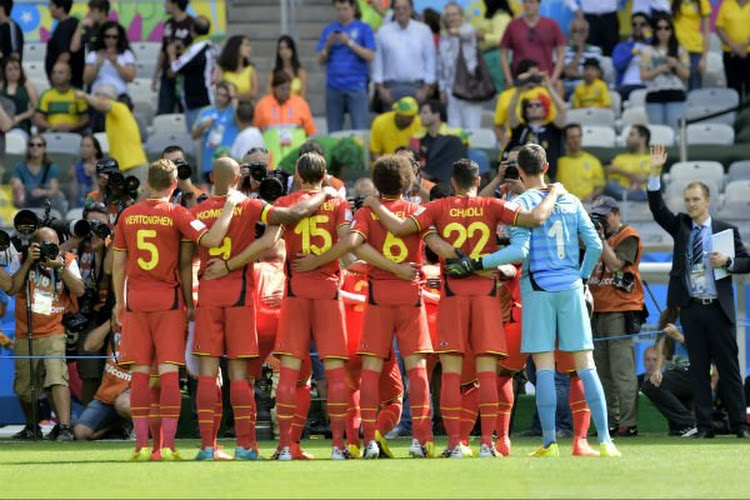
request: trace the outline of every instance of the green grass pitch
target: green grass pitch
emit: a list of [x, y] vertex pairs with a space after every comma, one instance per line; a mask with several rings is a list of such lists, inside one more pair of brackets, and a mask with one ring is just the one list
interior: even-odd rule
[[[561, 441], [561, 459], [532, 459], [525, 456], [538, 445], [538, 439], [514, 438], [513, 457], [495, 460], [465, 459], [414, 460], [406, 458], [393, 460], [332, 462], [328, 460], [288, 462], [236, 462], [128, 463], [126, 459], [132, 450], [132, 442], [64, 443], [30, 443], [0, 442], [0, 497], [24, 497], [150, 498], [227, 497], [375, 498], [586, 497], [693, 497], [708, 498], [749, 497], [750, 445], [731, 437], [720, 437], [712, 441], [648, 436], [619, 440], [617, 444], [625, 456], [621, 459], [575, 458], [569, 456], [571, 449], [570, 439]], [[302, 443], [306, 449], [323, 459], [329, 456], [329, 442], [313, 440]], [[192, 458], [198, 447], [196, 440], [180, 440], [178, 446], [184, 456]], [[391, 441], [392, 450], [400, 457], [406, 457], [408, 440]], [[270, 455], [274, 443], [262, 442], [261, 451], [264, 456]], [[230, 450], [234, 443], [226, 440], [223, 445]]]

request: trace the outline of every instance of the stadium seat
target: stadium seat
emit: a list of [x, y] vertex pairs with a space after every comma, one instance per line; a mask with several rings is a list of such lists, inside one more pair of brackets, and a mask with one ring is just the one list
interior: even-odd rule
[[731, 182], [737, 180], [743, 180], [750, 179], [750, 160], [745, 160], [743, 161], [737, 161], [732, 163], [729, 168], [728, 173], [727, 182]]
[[729, 88], [703, 88], [690, 91], [687, 96], [687, 106], [723, 107], [727, 108], [739, 105], [739, 96], [736, 90]]
[[709, 51], [712, 52], [721, 54], [722, 50], [722, 43], [716, 32], [712, 32], [710, 36], [710, 44]]
[[704, 124], [692, 124], [687, 126], [687, 141], [688, 145], [708, 144], [723, 145], [730, 145], [734, 144], [734, 130], [731, 126], [724, 124]]
[[28, 136], [21, 130], [17, 129], [13, 129], [7, 133], [5, 137], [5, 154], [21, 155], [25, 155], [28, 141]]
[[497, 145], [497, 139], [494, 130], [481, 128], [479, 129], [467, 129], [466, 132], [469, 137], [470, 146], [473, 148], [484, 149], [494, 149]]
[[187, 127], [184, 114], [178, 113], [174, 113], [172, 114], [166, 114], [155, 116], [151, 125], [152, 133], [158, 134], [167, 133], [187, 133]]
[[736, 221], [741, 220], [745, 221], [750, 220], [750, 199], [743, 200], [727, 200], [719, 211], [718, 215], [719, 219]]
[[146, 153], [149, 159], [155, 159], [159, 157], [164, 148], [171, 145], [177, 145], [183, 148], [187, 155], [195, 157], [195, 143], [190, 135], [184, 130], [177, 132], [171, 132], [159, 130], [151, 134], [145, 144]]
[[316, 134], [317, 136], [328, 135], [328, 130], [327, 119], [324, 117], [315, 117], [313, 118], [317, 132]]
[[[750, 180], [736, 180], [738, 181], [733, 181], [727, 184], [725, 191], [725, 201], [750, 201]], [[750, 212], [745, 214], [746, 218], [750, 218]]]
[[[688, 120], [702, 117], [710, 115], [714, 113], [727, 110], [730, 107], [719, 104], [715, 104], [711, 106], [704, 106], [700, 105], [688, 106], [686, 109], [685, 116]], [[714, 123], [725, 124], [730, 126], [734, 125], [736, 118], [736, 112], [728, 112], [714, 117], [705, 119], [697, 123], [704, 124], [710, 124]]]
[[623, 111], [620, 120], [622, 126], [632, 125], [639, 124], [648, 124], [648, 117], [644, 106], [640, 106], [630, 107], [626, 107]]
[[615, 127], [615, 115], [612, 109], [592, 108], [582, 108], [578, 109], [571, 109], [566, 112], [566, 123], [577, 123], [583, 125], [597, 125], [611, 127]]
[[23, 60], [23, 68], [27, 79], [34, 83], [40, 94], [45, 89], [49, 86], [47, 77], [43, 61], [29, 61]]
[[153, 108], [157, 101], [158, 94], [151, 90], [151, 78], [135, 78], [128, 86], [128, 94], [133, 102], [145, 102], [149, 103]]
[[583, 133], [583, 141], [582, 143], [584, 148], [596, 147], [601, 148], [615, 148], [616, 134], [613, 128], [605, 126], [589, 126], [587, 125], [582, 127]]
[[[693, 181], [701, 181], [715, 184], [720, 189], [724, 183], [724, 169], [721, 163], [713, 161], [696, 161], [694, 162], [678, 162], [672, 165], [669, 171], [670, 183], [678, 183], [684, 186]], [[718, 191], [713, 192], [718, 194]]]
[[634, 89], [629, 95], [628, 100], [624, 103], [624, 107], [629, 108], [637, 107], [641, 106], [645, 107], [645, 103], [646, 95], [648, 91], [647, 89]]
[[139, 78], [150, 78], [153, 76], [156, 65], [156, 59], [152, 60], [136, 60], [136, 76]]
[[615, 84], [616, 78], [615, 68], [614, 67], [612, 58], [604, 56], [600, 60], [600, 65], [602, 72], [602, 79], [611, 87]]
[[[669, 147], [675, 145], [675, 135], [674, 131], [671, 127], [664, 125], [646, 125], [651, 134], [650, 143], [653, 144], [662, 144]], [[626, 125], [617, 140], [618, 146], [623, 147], [625, 146], [628, 135], [630, 133], [631, 125]]]
[[66, 214], [65, 218], [69, 221], [78, 220], [83, 218], [83, 208], [73, 208], [75, 209], [70, 209]]
[[74, 133], [56, 133], [46, 133], [42, 134], [47, 143], [46, 151], [49, 153], [56, 153], [72, 155], [78, 155], [80, 149], [81, 135]]
[[46, 53], [46, 44], [37, 42], [24, 42], [23, 59], [24, 62], [44, 62]]
[[726, 86], [726, 79], [723, 64], [723, 56], [721, 52], [708, 51], [707, 58], [706, 72], [703, 76], [703, 85], [707, 87], [722, 87]]
[[157, 61], [161, 52], [162, 44], [161, 42], [156, 42], [140, 41], [131, 43], [130, 47], [137, 61], [145, 62], [146, 61]]
[[629, 201], [620, 202], [620, 206], [624, 221], [631, 222], [648, 222], [654, 219], [647, 202]]
[[480, 126], [483, 128], [487, 128], [494, 129], [494, 119], [495, 113], [491, 110], [482, 110], [482, 113]]
[[109, 145], [107, 136], [105, 132], [101, 132], [93, 134], [94, 136], [98, 141], [104, 153], [107, 154], [109, 153]]
[[614, 91], [610, 91], [611, 104], [611, 108], [615, 114], [615, 117], [618, 118], [622, 115], [622, 100], [619, 92]]

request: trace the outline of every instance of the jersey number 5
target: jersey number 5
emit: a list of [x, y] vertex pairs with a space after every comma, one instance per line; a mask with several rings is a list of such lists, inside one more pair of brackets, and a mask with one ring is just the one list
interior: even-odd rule
[[[329, 222], [329, 216], [325, 215], [319, 215], [302, 219], [297, 225], [294, 230], [295, 234], [301, 235], [302, 241], [302, 251], [306, 254], [311, 253], [316, 255], [320, 255], [332, 247], [332, 238], [330, 233], [324, 228], [318, 226]], [[316, 236], [322, 240], [322, 246], [312, 244], [311, 239]]]
[[146, 229], [141, 229], [136, 231], [136, 245], [138, 249], [149, 254], [149, 258], [138, 257], [137, 263], [140, 268], [146, 271], [151, 271], [159, 264], [159, 254], [157, 246], [152, 242], [147, 240], [152, 240], [156, 238], [157, 234], [156, 230]]
[[481, 222], [473, 222], [466, 227], [458, 223], [454, 222], [447, 225], [443, 231], [443, 237], [449, 240], [452, 239], [452, 233], [458, 233], [452, 245], [456, 248], [461, 248], [466, 243], [467, 239], [474, 237], [476, 233], [479, 233], [479, 239], [470, 253], [471, 259], [476, 259], [482, 256], [484, 249], [488, 242], [490, 237], [490, 231], [487, 225]]

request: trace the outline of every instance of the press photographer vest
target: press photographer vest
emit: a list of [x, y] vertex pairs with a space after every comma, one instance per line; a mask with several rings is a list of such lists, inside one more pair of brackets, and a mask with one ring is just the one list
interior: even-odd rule
[[[614, 312], [639, 311], [643, 308], [644, 294], [642, 282], [639, 272], [639, 264], [641, 260], [643, 249], [641, 240], [637, 231], [631, 227], [626, 225], [617, 233], [607, 240], [611, 248], [616, 249], [618, 245], [628, 237], [636, 237], [638, 244], [638, 248], [634, 264], [625, 266], [619, 271], [613, 272], [605, 266], [602, 259], [600, 259], [589, 281], [589, 286], [594, 299], [594, 312]], [[627, 272], [633, 273], [635, 280], [633, 290], [629, 292], [614, 287], [614, 279]]]

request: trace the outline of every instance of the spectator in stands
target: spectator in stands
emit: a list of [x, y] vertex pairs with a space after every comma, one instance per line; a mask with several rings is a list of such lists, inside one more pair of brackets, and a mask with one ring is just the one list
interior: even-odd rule
[[630, 39], [616, 44], [613, 54], [613, 63], [616, 73], [616, 87], [623, 100], [627, 100], [632, 90], [645, 88], [645, 84], [641, 78], [640, 65], [641, 54], [648, 48], [646, 34], [650, 24], [648, 15], [636, 10], [631, 19], [632, 33]]
[[735, 89], [739, 94], [741, 99], [745, 99], [750, 93], [750, 0], [726, 0], [721, 3], [716, 21], [716, 33], [722, 41], [723, 61], [728, 87]]
[[565, 62], [563, 72], [566, 96], [569, 96], [574, 90], [584, 79], [584, 62], [590, 59], [600, 61], [602, 57], [602, 50], [600, 47], [586, 43], [589, 36], [589, 24], [584, 18], [579, 16], [573, 19], [570, 26], [570, 39], [565, 50]]
[[370, 26], [373, 31], [377, 31], [383, 23], [384, 18], [388, 11], [388, 5], [391, 0], [357, 0], [357, 6], [361, 15], [361, 20]]
[[185, 113], [185, 121], [188, 133], [191, 132], [196, 119], [202, 108], [210, 105], [212, 101], [212, 89], [210, 76], [213, 72], [213, 63], [216, 56], [216, 49], [211, 40], [205, 39], [197, 42], [197, 38], [208, 34], [210, 30], [210, 22], [207, 18], [200, 16], [193, 21], [191, 37], [193, 41], [189, 46], [185, 46], [178, 40], [166, 46], [167, 58], [169, 65], [166, 73], [174, 77], [181, 76], [178, 80], [181, 84], [178, 90], [180, 94], [182, 107]]
[[[72, 254], [63, 254], [54, 259], [40, 259], [40, 243], [60, 244], [56, 231], [47, 227], [41, 227], [34, 233], [32, 245], [23, 257], [20, 269], [13, 276], [9, 295], [16, 295], [16, 338], [25, 340], [29, 330], [26, 310], [27, 292], [26, 282], [38, 305], [36, 297], [45, 297], [48, 309], [36, 307], [31, 311], [33, 353], [38, 356], [64, 356], [66, 348], [66, 339], [63, 315], [72, 296], [80, 297], [85, 292], [77, 264]], [[35, 359], [37, 380], [30, 380], [29, 359], [15, 359], [14, 389], [26, 418], [26, 427], [13, 438], [20, 439], [33, 439], [42, 435], [37, 423], [32, 421], [32, 405], [39, 403], [31, 400], [32, 384], [48, 392], [59, 423], [58, 441], [73, 441], [73, 436], [70, 426], [71, 411], [67, 366], [63, 359]], [[30, 355], [28, 341], [15, 342], [15, 354], [21, 356]], [[34, 278], [30, 279], [29, 274], [33, 268]]]
[[418, 152], [422, 172], [426, 178], [434, 183], [449, 183], [452, 173], [452, 166], [455, 161], [469, 156], [464, 132], [460, 129], [449, 128], [447, 124], [442, 120], [441, 116], [444, 112], [440, 102], [435, 100], [429, 100], [420, 106], [419, 116], [422, 127], [413, 137], [410, 142], [411, 149]]
[[25, 159], [16, 165], [9, 184], [13, 190], [14, 200], [14, 205], [19, 208], [34, 208], [43, 207], [46, 199], [50, 199], [52, 206], [62, 214], [66, 213], [65, 207], [66, 203], [60, 191], [59, 184], [60, 175], [58, 166], [51, 161], [46, 151], [46, 140], [40, 135], [33, 135], [28, 141]]
[[[520, 121], [522, 112], [520, 104], [524, 99], [537, 95], [549, 98], [549, 94], [542, 85], [542, 74], [537, 62], [530, 60], [523, 60], [517, 65], [515, 71], [515, 81], [508, 82], [509, 86], [500, 95], [497, 102], [494, 119], [495, 133], [503, 148], [510, 139], [511, 130], [508, 124], [509, 106], [517, 87], [521, 88], [521, 97], [514, 111]], [[554, 120], [558, 111], [554, 105], [550, 107], [549, 120]]]
[[263, 134], [264, 143], [269, 150], [273, 152], [273, 156], [278, 162], [293, 149], [304, 143], [308, 138], [317, 132], [315, 124], [307, 101], [302, 97], [291, 92], [292, 81], [287, 71], [281, 70], [275, 72], [272, 80], [273, 92], [260, 99], [255, 110], [253, 123]]
[[368, 64], [375, 59], [375, 44], [374, 35], [370, 26], [355, 18], [355, 0], [335, 0], [334, 5], [338, 20], [326, 26], [322, 32], [316, 48], [319, 63], [326, 66], [327, 79], [326, 94], [326, 118], [329, 133], [342, 130], [345, 116], [348, 110], [352, 129], [360, 130], [369, 128], [369, 109], [368, 94], [369, 72]]
[[[553, 86], [557, 86], [559, 94], [563, 94], [560, 88], [559, 80], [562, 75], [565, 59], [565, 38], [556, 21], [539, 15], [539, 0], [523, 0], [523, 16], [510, 22], [501, 42], [501, 62], [506, 82], [512, 81], [512, 76], [516, 71], [520, 62], [527, 59], [536, 61], [539, 65], [542, 72], [548, 75]], [[513, 62], [511, 68], [510, 57], [511, 53]]]
[[101, 26], [109, 19], [110, 4], [108, 0], [89, 0], [88, 5], [88, 14], [81, 20], [75, 33], [71, 41], [71, 51], [77, 52], [83, 49], [85, 55], [88, 55], [94, 49], [94, 45], [99, 39]]
[[179, 42], [183, 48], [192, 44], [194, 19], [186, 13], [189, 0], [166, 0], [165, 9], [169, 17], [164, 24], [162, 43], [162, 50], [157, 61], [152, 79], [152, 91], [159, 91], [157, 114], [166, 114], [183, 111], [177, 97], [176, 78], [169, 74], [169, 61], [166, 48]]
[[394, 16], [394, 22], [383, 25], [376, 35], [376, 50], [372, 73], [376, 91], [384, 109], [388, 109], [403, 97], [408, 96], [415, 98], [419, 102], [423, 102], [431, 93], [436, 82], [436, 51], [432, 33], [426, 25], [412, 18], [414, 10], [412, 0], [395, 0], [392, 5]]
[[690, 63], [690, 75], [688, 81], [688, 90], [702, 88], [702, 76], [706, 71], [708, 54], [710, 47], [710, 39], [711, 29], [710, 25], [711, 7], [709, 0], [673, 0], [672, 5], [672, 13], [674, 20], [674, 26], [680, 46], [688, 52]]
[[[618, 2], [615, 0], [566, 0], [566, 4], [575, 12], [577, 19], [586, 21], [588, 25], [587, 34], [587, 39], [590, 44], [601, 48], [603, 55], [607, 56], [611, 56], [615, 46], [619, 41], [619, 35]], [[573, 28], [571, 25], [571, 35], [574, 35]]]
[[257, 70], [250, 60], [252, 53], [252, 45], [250, 39], [243, 35], [234, 35], [227, 40], [218, 58], [213, 77], [214, 84], [223, 81], [233, 84], [235, 91], [235, 98], [239, 101], [252, 102], [259, 96], [259, 78]]
[[428, 26], [432, 34], [436, 50], [438, 50], [441, 37], [441, 31], [442, 17], [439, 11], [429, 7], [423, 9], [421, 16], [419, 20]]
[[115, 88], [110, 85], [104, 84], [99, 86], [95, 95], [91, 95], [80, 91], [76, 94], [78, 98], [83, 99], [91, 106], [106, 115], [105, 124], [105, 130], [109, 146], [109, 156], [115, 159], [119, 164], [119, 169], [126, 175], [133, 175], [138, 178], [142, 186], [145, 185], [148, 170], [148, 166], [138, 125], [132, 112], [132, 104], [126, 99], [119, 100]]
[[465, 20], [463, 10], [460, 5], [454, 2], [449, 2], [444, 9], [443, 16], [445, 31], [440, 40], [437, 64], [439, 94], [441, 103], [447, 107], [447, 119], [449, 126], [470, 129], [478, 129], [481, 125], [482, 104], [478, 102], [472, 102], [457, 98], [452, 93], [456, 76], [456, 69], [461, 51], [467, 70], [474, 75], [478, 64], [477, 38], [475, 28]]
[[0, 152], [5, 154], [5, 134], [13, 127], [13, 119], [15, 112], [15, 107], [13, 102], [4, 97], [0, 97]]
[[82, 136], [80, 148], [80, 160], [76, 162], [70, 174], [70, 188], [69, 201], [72, 207], [83, 207], [86, 195], [94, 190], [97, 182], [96, 165], [97, 161], [103, 158], [104, 155], [100, 144], [96, 137], [90, 134]]
[[404, 194], [404, 198], [410, 201], [420, 204], [427, 203], [430, 199], [430, 191], [436, 184], [425, 178], [422, 174], [422, 166], [416, 151], [410, 147], [398, 147], [395, 153], [398, 156], [403, 156], [407, 158], [412, 166], [414, 177], [414, 182], [407, 192]]
[[418, 115], [419, 111], [419, 104], [415, 98], [408, 96], [402, 98], [393, 105], [393, 110], [382, 114], [375, 118], [372, 124], [370, 138], [370, 149], [373, 162], [383, 155], [395, 153], [396, 149], [402, 146], [408, 146], [412, 137], [421, 129], [421, 121]]
[[500, 61], [500, 42], [508, 25], [512, 20], [514, 15], [508, 0], [484, 0], [485, 12], [484, 17], [474, 16], [470, 19], [477, 31], [480, 47], [488, 67], [492, 75], [496, 90], [501, 91], [507, 84], [511, 86], [511, 82], [505, 82]]
[[0, 63], [2, 70], [2, 78], [0, 81], [0, 96], [4, 97], [12, 101], [15, 107], [15, 115], [13, 118], [13, 127], [22, 130], [29, 136], [31, 132], [31, 119], [34, 115], [38, 99], [37, 91], [33, 83], [27, 79], [20, 61], [14, 57], [8, 57]]
[[[549, 96], [539, 95], [521, 99], [522, 88], [516, 87], [508, 109], [515, 109], [520, 101], [522, 112], [521, 120], [515, 113], [510, 113], [508, 117], [508, 123], [512, 131], [510, 140], [506, 147], [505, 151], [509, 151], [513, 147], [530, 143], [540, 144], [546, 150], [549, 166], [547, 174], [550, 179], [556, 179], [557, 167], [557, 161], [562, 151], [562, 128], [565, 124], [566, 119], [565, 104], [553, 88], [549, 77], [545, 74], [543, 78], [543, 85]], [[548, 119], [553, 106], [557, 107], [557, 114], [553, 122]]]
[[23, 32], [16, 22], [11, 19], [11, 15], [14, 3], [14, 0], [0, 0], [0, 60], [14, 56], [20, 61], [23, 59], [23, 51], [24, 41]]
[[602, 71], [598, 60], [594, 58], [589, 58], [584, 63], [584, 80], [576, 86], [575, 90], [572, 97], [572, 108], [602, 108], [607, 109], [611, 108], [612, 103], [608, 86], [602, 79]]
[[690, 437], [697, 434], [693, 409], [694, 390], [689, 373], [689, 357], [684, 336], [674, 324], [678, 322], [679, 308], [669, 307], [662, 313], [659, 320], [658, 329], [664, 331], [664, 335], [660, 335], [657, 345], [649, 347], [644, 354], [644, 362], [647, 371], [640, 389], [668, 421], [670, 436]]
[[659, 14], [671, 14], [671, 0], [632, 0], [632, 5], [631, 12], [634, 13], [641, 12], [650, 17]]
[[646, 201], [645, 183], [650, 169], [650, 157], [649, 153], [650, 131], [645, 125], [632, 125], [626, 139], [626, 148], [627, 152], [616, 155], [606, 169], [608, 180], [605, 193], [617, 200], [638, 201]]
[[54, 85], [53, 74], [56, 64], [62, 62], [69, 65], [71, 73], [71, 84], [78, 89], [83, 87], [84, 53], [82, 50], [74, 51], [71, 47], [71, 42], [79, 23], [78, 18], [69, 16], [73, 0], [50, 0], [49, 8], [51, 16], [57, 23], [47, 44], [47, 50], [45, 58], [45, 68], [50, 84]]
[[202, 143], [202, 179], [209, 184], [208, 175], [212, 169], [213, 157], [218, 148], [231, 148], [234, 143], [238, 133], [237, 124], [235, 120], [235, 110], [232, 104], [233, 88], [231, 84], [225, 81], [221, 81], [216, 86], [214, 94], [214, 105], [203, 108], [197, 118], [192, 130], [193, 139]]
[[645, 81], [648, 92], [646, 99], [646, 109], [650, 124], [670, 125], [677, 134], [679, 127], [679, 121], [684, 115], [686, 95], [686, 88], [685, 83], [689, 76], [690, 71], [688, 53], [679, 45], [675, 35], [673, 21], [669, 16], [659, 14], [653, 18], [654, 36], [650, 45], [645, 48], [641, 58], [641, 78]]
[[277, 42], [277, 48], [274, 67], [268, 78], [267, 93], [273, 93], [273, 83], [276, 72], [283, 71], [287, 73], [291, 80], [291, 93], [306, 99], [308, 73], [301, 65], [295, 41], [289, 35], [281, 35]]
[[567, 124], [563, 130], [563, 136], [565, 147], [565, 155], [558, 158], [557, 181], [563, 184], [568, 191], [585, 202], [590, 202], [603, 193], [605, 184], [604, 171], [600, 161], [594, 156], [582, 149], [583, 132], [580, 124]]
[[41, 94], [34, 117], [34, 123], [40, 131], [59, 132], [77, 132], [83, 130], [89, 123], [88, 106], [85, 100], [76, 97], [76, 91], [71, 85], [71, 79], [70, 66], [64, 62], [57, 62], [51, 73], [52, 87]]
[[230, 156], [240, 162], [241, 162], [249, 150], [259, 147], [265, 149], [265, 145], [262, 134], [258, 128], [253, 126], [254, 108], [250, 102], [240, 102], [237, 106], [235, 113], [235, 117], [237, 132], [236, 137], [231, 147]]
[[593, 337], [606, 340], [595, 343], [594, 358], [605, 391], [611, 427], [618, 427], [616, 435], [620, 437], [632, 437], [637, 435], [637, 405], [638, 389], [635, 367], [634, 341], [632, 337], [616, 339], [612, 338], [639, 333], [645, 296], [639, 270], [639, 265], [643, 252], [640, 235], [633, 227], [623, 223], [619, 206], [614, 198], [603, 196], [594, 201], [590, 214], [602, 241], [603, 251], [589, 282], [590, 290], [594, 300], [594, 311], [592, 319]]
[[[86, 57], [86, 63], [83, 80], [85, 85], [95, 94], [99, 85], [106, 84], [113, 86], [118, 95], [127, 94], [128, 90], [127, 84], [133, 81], [136, 74], [135, 57], [130, 47], [125, 30], [122, 25], [114, 21], [106, 21], [100, 26], [100, 31], [91, 47], [91, 50]], [[104, 131], [104, 115], [92, 109], [91, 118], [91, 128], [94, 133]]]

